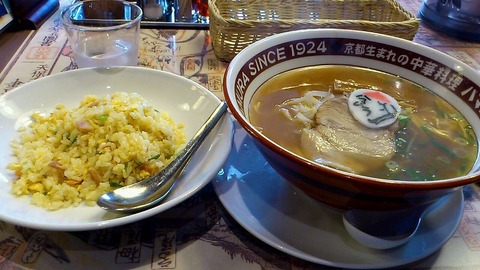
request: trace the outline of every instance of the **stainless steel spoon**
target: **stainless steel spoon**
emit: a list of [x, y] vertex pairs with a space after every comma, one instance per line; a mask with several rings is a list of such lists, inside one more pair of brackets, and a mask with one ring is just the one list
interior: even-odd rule
[[405, 244], [413, 237], [420, 225], [423, 217], [430, 210], [439, 205], [445, 199], [443, 198], [434, 203], [405, 209], [389, 211], [375, 211], [355, 209], [348, 210], [344, 213], [343, 218], [344, 227], [351, 236], [360, 243], [368, 247], [376, 249], [387, 249], [396, 247]]
[[157, 205], [166, 197], [190, 160], [192, 156], [196, 151], [209, 133], [215, 126], [227, 110], [227, 104], [223, 101], [213, 112], [210, 116], [184, 148], [173, 161], [156, 175], [152, 177], [128, 186], [122, 187], [103, 195], [97, 200], [97, 204], [105, 210], [120, 213], [132, 213], [139, 212]]

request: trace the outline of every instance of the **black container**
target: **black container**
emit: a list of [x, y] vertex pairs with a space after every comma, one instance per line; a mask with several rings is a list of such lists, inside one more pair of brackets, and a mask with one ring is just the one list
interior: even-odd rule
[[433, 29], [447, 34], [453, 37], [466, 40], [480, 42], [480, 0], [424, 0], [422, 7], [419, 11], [419, 15], [424, 23]]

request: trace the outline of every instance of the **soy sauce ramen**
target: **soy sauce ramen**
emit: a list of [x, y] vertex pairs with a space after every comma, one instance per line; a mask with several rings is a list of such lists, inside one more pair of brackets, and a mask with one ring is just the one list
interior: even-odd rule
[[[461, 114], [450, 104], [430, 91], [400, 77], [368, 69], [350, 66], [326, 65], [301, 68], [288, 71], [273, 77], [262, 85], [255, 94], [250, 105], [250, 121], [268, 137], [283, 147], [301, 156], [338, 169], [348, 168], [350, 162], [358, 162], [362, 163], [362, 175], [385, 179], [417, 181], [429, 181], [456, 177], [468, 174], [474, 163], [478, 152], [477, 140], [471, 126]], [[394, 155], [387, 160], [381, 160], [380, 165], [370, 166], [370, 162], [362, 162], [361, 155], [343, 164], [332, 165], [328, 160], [318, 160], [302, 148], [301, 135], [305, 130], [316, 128], [316, 119], [319, 106], [328, 99], [347, 95], [358, 88], [377, 90], [388, 94], [398, 101], [402, 110], [398, 118], [397, 128], [392, 141], [395, 147]]]

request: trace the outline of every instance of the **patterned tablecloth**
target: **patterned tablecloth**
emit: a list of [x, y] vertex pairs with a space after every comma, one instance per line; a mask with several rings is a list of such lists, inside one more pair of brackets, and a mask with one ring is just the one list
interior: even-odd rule
[[[73, 232], [43, 231], [17, 226], [0, 221], [0, 269], [194, 269], [317, 269], [330, 268], [293, 257], [275, 249], [257, 239], [235, 222], [222, 206], [210, 184], [192, 197], [174, 208], [145, 220], [117, 227], [91, 231]], [[219, 97], [224, 98], [221, 91], [223, 74], [227, 64], [219, 61], [214, 56], [208, 31], [202, 30], [185, 30], [149, 29], [141, 30], [141, 40], [139, 65], [180, 74], [205, 86]], [[24, 83], [52, 74], [76, 68], [72, 60], [72, 54], [64, 31], [58, 19], [58, 15], [54, 15], [37, 31], [33, 32], [0, 74], [0, 95]], [[452, 237], [440, 250], [424, 259], [405, 268], [412, 269], [480, 269], [480, 189], [474, 185], [465, 189], [467, 194], [464, 211], [459, 227]], [[433, 31], [422, 25], [413, 41], [427, 45], [457, 58], [480, 71], [480, 44], [460, 41]], [[420, 7], [422, 0], [399, 0], [404, 7], [415, 13]]]

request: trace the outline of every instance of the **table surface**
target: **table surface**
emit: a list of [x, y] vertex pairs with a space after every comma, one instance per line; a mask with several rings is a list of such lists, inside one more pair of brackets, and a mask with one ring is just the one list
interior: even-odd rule
[[[160, 269], [331, 269], [330, 267], [319, 265], [290, 256], [260, 241], [235, 222], [223, 207], [210, 184], [189, 199], [172, 209], [145, 220], [117, 227], [93, 231], [73, 232], [43, 231], [17, 226], [0, 221], [0, 269]], [[223, 76], [227, 63], [218, 61], [214, 55], [208, 30], [156, 29], [141, 29], [139, 65], [182, 75], [205, 86], [222, 100], [223, 96], [221, 91]], [[65, 33], [56, 15], [53, 15], [41, 28], [29, 35], [0, 74], [0, 95], [25, 83], [42, 77], [76, 68]], [[411, 269], [480, 269], [480, 189], [473, 185], [468, 187], [463, 215], [457, 230], [442, 248], [430, 256], [402, 268]], [[472, 43], [454, 39], [421, 25], [414, 41], [434, 48], [461, 60], [480, 72], [480, 43]], [[399, 0], [404, 7], [414, 13], [421, 7], [422, 0]], [[168, 213], [181, 211], [185, 213], [180, 219]], [[168, 247], [160, 243], [166, 240], [173, 240]], [[161, 223], [159, 228], [153, 225]]]

